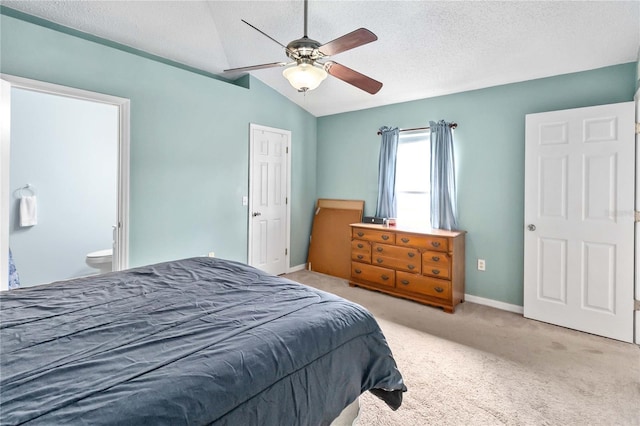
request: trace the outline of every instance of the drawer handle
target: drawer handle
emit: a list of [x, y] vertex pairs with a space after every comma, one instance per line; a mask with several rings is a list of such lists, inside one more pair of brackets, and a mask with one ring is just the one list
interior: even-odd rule
[[357, 255], [358, 260], [359, 259], [363, 259], [364, 256], [362, 255]]
[[381, 276], [382, 280], [383, 280], [385, 281], [389, 279], [389, 276], [385, 275], [383, 275]]
[[437, 256], [432, 256], [432, 260], [436, 262], [437, 262], [441, 259]]
[[443, 288], [439, 287], [435, 287], [434, 290], [439, 293], [441, 293], [445, 290]]
[[377, 258], [376, 260], [378, 264], [382, 264], [383, 263], [383, 259], [381, 258]]
[[405, 237], [406, 238], [401, 238], [401, 241], [406, 244], [407, 243], [411, 240], [410, 239]]
[[404, 285], [408, 285], [409, 283], [409, 281], [405, 279], [401, 280], [401, 283]]
[[357, 232], [357, 234], [360, 238], [361, 237], [365, 234], [362, 232]]
[[361, 249], [365, 246], [364, 245], [359, 243], [358, 245], [357, 243], [357, 247]]
[[410, 264], [408, 265], [408, 269], [412, 270], [416, 267], [414, 265]]
[[431, 245], [434, 247], [438, 247], [440, 246], [440, 242], [434, 241], [430, 243], [432, 244]]
[[415, 255], [415, 253], [411, 252], [409, 252], [408, 255], [408, 257], [413, 258]]
[[387, 240], [389, 239], [389, 236], [387, 235], [382, 235], [381, 238], [386, 241]]
[[436, 275], [437, 275], [441, 272], [440, 271], [436, 269], [432, 269], [432, 273]]
[[375, 249], [379, 252], [382, 252], [384, 249], [382, 247], [378, 247]]
[[362, 271], [359, 269], [354, 269], [354, 271], [356, 274], [360, 274]]

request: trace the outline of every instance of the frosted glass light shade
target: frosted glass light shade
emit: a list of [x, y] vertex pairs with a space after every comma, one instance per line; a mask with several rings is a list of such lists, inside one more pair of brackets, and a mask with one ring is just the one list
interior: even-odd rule
[[316, 67], [310, 64], [303, 63], [293, 67], [287, 68], [283, 71], [283, 75], [297, 91], [303, 91], [312, 90], [318, 87], [323, 80], [327, 77], [327, 73], [324, 69]]

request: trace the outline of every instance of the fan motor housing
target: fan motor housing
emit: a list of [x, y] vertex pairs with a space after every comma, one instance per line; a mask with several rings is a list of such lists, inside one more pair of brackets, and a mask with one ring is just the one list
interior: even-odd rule
[[323, 56], [318, 49], [321, 45], [318, 41], [310, 39], [306, 36], [304, 37], [293, 41], [288, 44], [286, 52], [287, 56], [294, 60], [303, 59], [309, 59], [314, 60], [319, 58]]

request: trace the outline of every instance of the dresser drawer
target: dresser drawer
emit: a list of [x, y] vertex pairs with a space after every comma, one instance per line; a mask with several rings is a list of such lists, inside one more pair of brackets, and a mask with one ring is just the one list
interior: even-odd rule
[[398, 271], [396, 275], [396, 286], [397, 288], [442, 299], [447, 301], [451, 299], [452, 290], [450, 281], [423, 276], [404, 272]]
[[371, 245], [369, 242], [362, 240], [352, 240], [351, 245], [351, 254], [352, 260], [354, 260], [369, 263], [371, 262]]
[[448, 251], [448, 239], [444, 237], [440, 237], [427, 235], [421, 235], [407, 234], [398, 232], [396, 236], [396, 245], [401, 246], [423, 248], [430, 249], [428, 250]]
[[355, 226], [352, 230], [352, 237], [356, 239], [362, 239], [377, 242], [382, 242], [391, 244], [395, 244], [395, 233], [386, 231], [376, 230], [364, 228], [355, 228]]
[[360, 262], [369, 263], [371, 263], [371, 255], [366, 253], [361, 253], [353, 251], [352, 252], [352, 260]]
[[417, 261], [420, 257], [420, 251], [414, 248], [400, 247], [392, 245], [375, 243], [372, 246], [372, 252], [373, 256], [378, 256], [391, 257], [407, 261], [405, 260]]
[[422, 274], [425, 275], [446, 279], [450, 278], [450, 274], [449, 269], [445, 268], [445, 269], [432, 265], [428, 264], [422, 264]]
[[421, 273], [421, 265], [420, 258], [416, 257], [412, 259], [407, 258], [401, 259], [394, 257], [381, 256], [374, 252], [372, 255], [372, 259], [371, 263], [374, 265], [386, 267], [416, 273]]
[[449, 255], [445, 253], [432, 251], [426, 251], [422, 253], [422, 274], [443, 278], [450, 278], [451, 272], [451, 264]]
[[352, 262], [351, 269], [351, 275], [353, 279], [367, 281], [379, 284], [393, 288], [395, 285], [395, 271], [391, 269], [356, 262]]

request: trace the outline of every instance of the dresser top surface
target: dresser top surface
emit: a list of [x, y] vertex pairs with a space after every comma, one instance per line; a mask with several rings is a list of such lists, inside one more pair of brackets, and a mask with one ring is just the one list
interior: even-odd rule
[[426, 226], [422, 227], [412, 226], [404, 226], [401, 224], [394, 226], [386, 226], [378, 224], [360, 223], [351, 223], [351, 227], [363, 228], [381, 231], [402, 232], [406, 233], [430, 235], [446, 237], [456, 237], [465, 234], [467, 231], [453, 231], [431, 228]]

